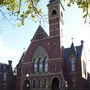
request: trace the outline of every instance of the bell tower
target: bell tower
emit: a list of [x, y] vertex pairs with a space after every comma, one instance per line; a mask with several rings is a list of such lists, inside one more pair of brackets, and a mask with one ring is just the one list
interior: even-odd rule
[[52, 51], [53, 50], [51, 53], [52, 53], [52, 58], [58, 58], [62, 57], [62, 34], [64, 22], [63, 19], [63, 14], [64, 10], [63, 6], [61, 2], [61, 0], [50, 0], [48, 6], [48, 14], [49, 28], [49, 33], [50, 37], [51, 41], [50, 39], [51, 43], [51, 47], [53, 47]]
[[63, 14], [64, 8], [61, 2], [61, 0], [50, 0], [48, 6], [48, 12], [49, 26], [49, 31], [50, 37], [53, 37], [60, 36], [60, 42], [62, 42], [62, 37], [63, 35], [62, 34], [64, 22], [63, 19]]

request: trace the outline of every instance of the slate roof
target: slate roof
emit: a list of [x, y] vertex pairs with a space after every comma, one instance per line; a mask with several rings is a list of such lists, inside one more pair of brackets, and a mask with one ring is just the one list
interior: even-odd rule
[[[73, 51], [75, 50], [72, 51], [76, 53], [76, 57], [77, 59], [81, 59], [82, 52], [83, 48], [83, 46], [76, 46], [75, 49], [77, 51]], [[68, 60], [71, 53], [71, 47], [69, 48], [65, 48], [64, 51], [64, 60]]]

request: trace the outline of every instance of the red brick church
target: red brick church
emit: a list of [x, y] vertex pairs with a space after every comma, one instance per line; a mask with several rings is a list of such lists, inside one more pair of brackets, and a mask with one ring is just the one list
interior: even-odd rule
[[63, 20], [63, 16], [64, 8], [61, 2], [61, 0], [50, 0], [48, 6], [48, 12], [49, 30], [49, 36], [42, 27], [43, 26], [39, 26], [36, 32], [31, 41], [31, 43], [28, 48], [27, 51], [24, 52], [16, 68], [17, 68], [17, 79], [16, 86], [17, 90], [87, 90], [86, 87], [87, 72], [86, 69], [86, 59], [84, 49], [84, 41], [81, 41], [81, 45], [77, 46], [74, 46], [74, 43], [71, 44], [70, 48], [64, 48], [62, 45], [62, 34], [64, 21]]

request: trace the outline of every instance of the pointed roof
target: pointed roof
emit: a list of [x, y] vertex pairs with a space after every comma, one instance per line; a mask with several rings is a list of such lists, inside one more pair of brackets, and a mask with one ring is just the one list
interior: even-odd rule
[[72, 54], [76, 55], [77, 53], [77, 51], [75, 47], [73, 41], [70, 48], [70, 54]]
[[63, 10], [65, 10], [61, 2], [61, 0], [49, 0], [49, 2], [48, 6], [52, 4], [59, 3], [60, 3], [61, 7], [62, 5]]
[[47, 33], [45, 32], [41, 25], [40, 24], [37, 30], [32, 39], [33, 40], [38, 40], [48, 37]]
[[75, 47], [73, 43], [72, 43], [70, 48], [65, 48], [64, 51], [64, 60], [68, 60], [70, 55], [71, 54], [77, 55], [76, 56], [76, 57], [79, 61], [81, 58], [81, 57], [83, 49], [82, 45], [78, 46]]

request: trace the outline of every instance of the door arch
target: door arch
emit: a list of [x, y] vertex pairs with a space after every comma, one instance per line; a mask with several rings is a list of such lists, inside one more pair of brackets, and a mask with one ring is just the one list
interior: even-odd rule
[[23, 90], [30, 90], [30, 84], [29, 80], [25, 80], [23, 86]]
[[55, 77], [52, 81], [51, 88], [51, 90], [60, 90], [59, 86], [60, 82], [58, 78]]

